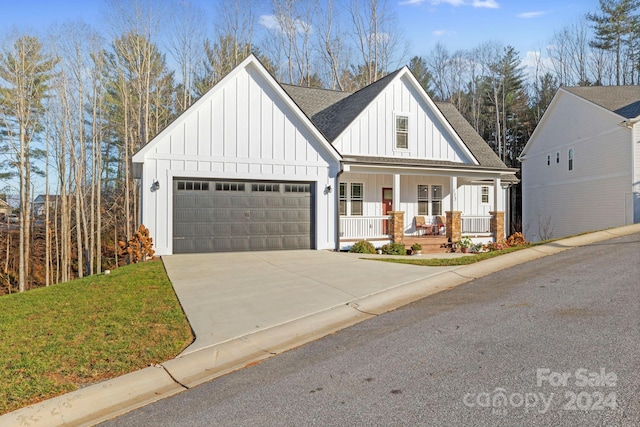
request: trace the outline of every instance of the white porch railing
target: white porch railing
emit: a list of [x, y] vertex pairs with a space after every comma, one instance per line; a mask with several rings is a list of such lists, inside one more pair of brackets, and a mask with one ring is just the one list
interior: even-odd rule
[[360, 239], [383, 238], [390, 238], [391, 234], [391, 216], [340, 216], [340, 239]]
[[463, 215], [461, 219], [462, 219], [462, 234], [481, 234], [490, 233], [490, 223], [492, 216], [469, 216]]

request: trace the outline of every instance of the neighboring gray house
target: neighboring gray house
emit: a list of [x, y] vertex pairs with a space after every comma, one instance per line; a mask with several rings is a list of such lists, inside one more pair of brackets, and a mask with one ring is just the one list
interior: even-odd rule
[[522, 166], [523, 230], [527, 239], [535, 241], [640, 222], [640, 111], [640, 86], [596, 87], [562, 87], [557, 92], [520, 156]]
[[32, 210], [35, 217], [41, 217], [45, 215], [46, 211], [46, 207], [48, 204], [51, 214], [56, 207], [59, 202], [60, 196], [56, 195], [43, 195], [41, 194], [36, 197], [33, 202]]
[[133, 156], [134, 172], [141, 181], [142, 223], [149, 228], [158, 255], [174, 253], [278, 249], [336, 249], [350, 246], [355, 240], [368, 239], [380, 244], [418, 233], [414, 218], [421, 215], [434, 224], [438, 216], [447, 220], [447, 235], [456, 241], [462, 233], [486, 241], [504, 237], [507, 187], [515, 181], [515, 169], [507, 168], [451, 104], [434, 104], [406, 66], [355, 93], [280, 85], [253, 55], [242, 62], [177, 119]]

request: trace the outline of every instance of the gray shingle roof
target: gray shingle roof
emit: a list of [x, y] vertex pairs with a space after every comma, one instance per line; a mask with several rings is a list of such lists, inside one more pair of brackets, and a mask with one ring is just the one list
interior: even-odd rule
[[[317, 89], [282, 85], [283, 88], [331, 143], [373, 100], [401, 70], [398, 70], [365, 87], [354, 93], [334, 91], [324, 91], [332, 94], [321, 94], [321, 90]], [[326, 104], [331, 98], [336, 99], [334, 103]], [[342, 98], [337, 94], [343, 94]]]
[[640, 86], [601, 86], [579, 87], [562, 87], [567, 91], [628, 119], [634, 118], [640, 115]]
[[280, 85], [309, 118], [311, 118], [318, 113], [352, 94], [348, 92], [316, 88], [304, 87], [285, 84]]
[[439, 102], [435, 104], [461, 139], [468, 148], [481, 166], [496, 168], [506, 168], [506, 166], [495, 152], [489, 146], [455, 107], [452, 103]]
[[[349, 125], [385, 88], [401, 70], [397, 70], [372, 84], [354, 93], [303, 87], [282, 84], [281, 86], [327, 139], [330, 143], [343, 132]], [[508, 169], [506, 166], [455, 107], [449, 103], [435, 103], [451, 126], [478, 161], [481, 167], [489, 168]], [[413, 159], [408, 162], [415, 165], [430, 166], [461, 166], [460, 163], [421, 159]], [[356, 156], [350, 156], [350, 158], [366, 161], [375, 162], [375, 158]], [[391, 163], [398, 159], [378, 158], [377, 161]]]

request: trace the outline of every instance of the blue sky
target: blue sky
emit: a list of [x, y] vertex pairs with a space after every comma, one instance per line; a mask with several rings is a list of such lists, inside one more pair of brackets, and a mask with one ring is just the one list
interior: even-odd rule
[[[598, 0], [387, 0], [388, 4], [395, 13], [410, 44], [410, 55], [426, 55], [439, 40], [451, 51], [473, 48], [485, 41], [493, 40], [514, 46], [524, 59], [528, 51], [538, 51], [543, 49], [555, 31], [575, 22], [588, 12], [598, 11]], [[14, 26], [28, 31], [45, 29], [52, 24], [81, 19], [91, 24], [99, 24], [105, 4], [102, 0], [0, 0], [2, 15], [0, 19], [0, 35]], [[192, 0], [209, 13], [213, 14], [215, 0]], [[263, 9], [256, 14], [268, 13], [269, 0], [262, 0]], [[338, 5], [348, 0], [333, 0]]]

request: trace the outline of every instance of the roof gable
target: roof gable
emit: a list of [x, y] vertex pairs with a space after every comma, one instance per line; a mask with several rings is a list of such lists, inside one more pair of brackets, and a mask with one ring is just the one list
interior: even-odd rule
[[140, 166], [144, 161], [145, 155], [154, 149], [155, 145], [164, 140], [166, 136], [171, 134], [174, 130], [185, 123], [189, 119], [189, 115], [192, 111], [196, 111], [209, 102], [218, 92], [223, 91], [227, 83], [234, 81], [237, 75], [245, 70], [250, 74], [254, 72], [258, 74], [261, 78], [268, 86], [271, 91], [276, 94], [278, 100], [286, 105], [303, 124], [306, 130], [310, 132], [332, 158], [338, 161], [341, 157], [337, 151], [326, 139], [300, 108], [285, 91], [281, 85], [271, 76], [265, 68], [255, 56], [251, 54], [209, 90], [197, 101], [143, 147], [135, 153], [132, 159], [134, 164], [134, 173], [139, 176], [140, 172]]
[[633, 86], [599, 86], [577, 87], [562, 87], [561, 89], [573, 94], [590, 102], [606, 109], [625, 118], [630, 119], [634, 118], [640, 115], [640, 86], [635, 85]]
[[640, 115], [640, 86], [600, 86], [572, 87], [562, 86], [557, 91], [519, 156], [518, 159], [522, 162], [531, 149], [540, 134], [549, 123], [557, 108], [567, 108], [563, 106], [565, 101], [574, 100], [590, 106], [598, 111], [600, 117], [607, 116], [613, 118], [619, 117], [621, 119], [630, 120], [636, 118]]

